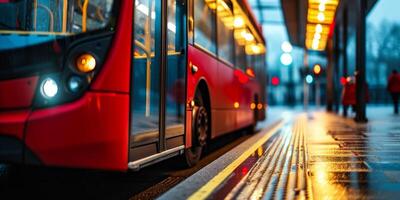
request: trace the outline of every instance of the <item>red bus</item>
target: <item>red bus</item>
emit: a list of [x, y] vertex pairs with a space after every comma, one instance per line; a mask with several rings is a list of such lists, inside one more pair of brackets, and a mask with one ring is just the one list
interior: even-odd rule
[[185, 156], [189, 166], [194, 165], [200, 158], [203, 147], [209, 140], [238, 129], [254, 127], [257, 121], [265, 119], [265, 87], [266, 83], [265, 42], [260, 29], [246, 2], [237, 0], [79, 0], [75, 1], [25, 0], [0, 0], [0, 161], [8, 163], [94, 169], [118, 170], [137, 169], [178, 154]]

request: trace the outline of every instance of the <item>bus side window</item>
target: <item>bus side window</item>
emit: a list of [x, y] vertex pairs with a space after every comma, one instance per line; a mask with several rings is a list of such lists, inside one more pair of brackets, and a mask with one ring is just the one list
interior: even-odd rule
[[[151, 13], [155, 13], [155, 6], [153, 1], [149, 1], [137, 0], [137, 5], [135, 5], [135, 14], [134, 18], [135, 22], [134, 35], [134, 54], [135, 58], [144, 58], [151, 59], [154, 55], [154, 51], [155, 45], [154, 41], [155, 37], [154, 38], [155, 30], [155, 19], [151, 16], [155, 14], [148, 14]], [[147, 61], [150, 62], [150, 60]]]
[[180, 42], [179, 34], [181, 34], [181, 31], [176, 28], [180, 28], [177, 23], [178, 22], [176, 17], [177, 15], [177, 7], [176, 9], [177, 0], [168, 0], [168, 7], [167, 32], [168, 30], [167, 37], [167, 47], [168, 55], [173, 54], [175, 54], [181, 50], [179, 48], [180, 44], [176, 44]]
[[133, 57], [134, 57], [132, 64], [133, 70], [131, 79], [132, 81], [132, 106], [131, 117], [132, 129], [131, 134], [135, 135], [151, 131], [157, 131], [159, 126], [159, 104], [160, 94], [159, 96], [160, 87], [159, 54], [159, 50], [155, 42], [160, 40], [160, 36], [156, 35], [157, 30], [160, 26], [160, 15], [161, 11], [156, 9], [160, 2], [159, 0], [135, 0], [134, 11], [134, 21], [133, 25], [134, 29], [133, 35], [134, 39]]
[[233, 27], [229, 27], [227, 26], [228, 20], [224, 21], [224, 17], [226, 18], [230, 17], [233, 18], [233, 7], [232, 3], [228, 0], [223, 1], [223, 3], [227, 6], [222, 6], [222, 9], [217, 10], [217, 28], [218, 54], [219, 58], [233, 65], [235, 62], [234, 56], [235, 52], [235, 48], [234, 43], [235, 42], [233, 34]]
[[194, 24], [195, 28], [194, 33], [194, 38], [195, 44], [200, 46], [205, 49], [215, 54], [216, 52], [216, 39], [215, 35], [216, 27], [216, 15], [215, 11], [208, 7], [208, 6], [205, 1], [206, 0], [194, 0]]
[[236, 41], [235, 55], [236, 61], [236, 68], [238, 68], [244, 71], [246, 70], [247, 63], [246, 62], [246, 55], [244, 46], [239, 45]]

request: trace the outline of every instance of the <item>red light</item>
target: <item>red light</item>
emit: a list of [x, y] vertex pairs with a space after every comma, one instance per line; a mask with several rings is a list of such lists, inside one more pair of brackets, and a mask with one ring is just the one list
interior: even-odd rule
[[240, 70], [236, 70], [235, 69], [234, 74], [240, 83], [244, 84], [248, 82], [249, 81], [249, 77], [241, 71]]
[[344, 85], [348, 82], [347, 81], [346, 77], [341, 77], [340, 79], [340, 83], [343, 85]]
[[271, 82], [273, 83], [271, 84], [275, 86], [279, 85], [280, 81], [281, 80], [277, 77], [272, 77]]
[[247, 167], [243, 167], [241, 171], [242, 172], [242, 176], [246, 175], [248, 173], [249, 169]]

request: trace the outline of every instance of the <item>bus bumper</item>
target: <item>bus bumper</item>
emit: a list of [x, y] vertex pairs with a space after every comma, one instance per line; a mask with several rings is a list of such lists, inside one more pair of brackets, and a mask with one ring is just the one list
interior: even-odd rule
[[42, 163], [41, 162], [35, 154], [28, 148], [24, 145], [23, 141], [12, 137], [2, 136], [0, 136], [0, 162], [10, 163], [17, 164], [26, 164], [39, 165]]
[[128, 157], [129, 111], [129, 94], [101, 93], [87, 92], [82, 98], [74, 102], [44, 109], [9, 112], [0, 112], [0, 162], [11, 163], [76, 168], [95, 169], [114, 170], [123, 171], [127, 169]]
[[27, 110], [23, 110], [21, 111], [9, 111], [0, 113], [0, 162], [15, 163], [24, 163], [24, 154], [25, 148], [24, 141], [24, 132], [25, 124], [31, 111]]

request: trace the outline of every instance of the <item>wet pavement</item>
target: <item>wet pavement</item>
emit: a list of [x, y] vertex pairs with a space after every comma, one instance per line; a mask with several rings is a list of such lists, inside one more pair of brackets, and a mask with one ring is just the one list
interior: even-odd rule
[[312, 120], [308, 120], [306, 137], [307, 143], [308, 167], [311, 191], [314, 198], [355, 199], [399, 199], [400, 189], [400, 117], [392, 115], [388, 109], [382, 108], [375, 108], [370, 111], [370, 122], [364, 125], [356, 124], [351, 120], [339, 118], [337, 116], [321, 113], [317, 113], [313, 115]]
[[9, 170], [7, 166], [0, 165], [0, 199], [111, 199], [185, 199], [400, 199], [400, 116], [391, 115], [391, 109], [386, 107], [372, 107], [368, 109], [369, 124], [357, 124], [351, 119], [320, 111], [316, 111], [305, 113], [298, 109], [289, 112], [288, 109], [271, 109], [269, 120], [258, 125], [260, 131], [252, 136], [236, 133], [219, 138], [198, 166], [190, 169], [182, 169], [177, 166], [178, 158], [168, 160], [137, 172], [129, 173], [99, 172], [75, 170], [49, 169], [15, 171]]
[[281, 123], [265, 129], [237, 147], [239, 154], [232, 149], [233, 156], [227, 157], [223, 156], [188, 178], [160, 197], [160, 199], [400, 199], [400, 117], [392, 115], [389, 108], [381, 107], [371, 107], [369, 111], [370, 121], [366, 124], [356, 124], [350, 119], [346, 119], [339, 116], [321, 111], [305, 113], [300, 112], [288, 114]]

